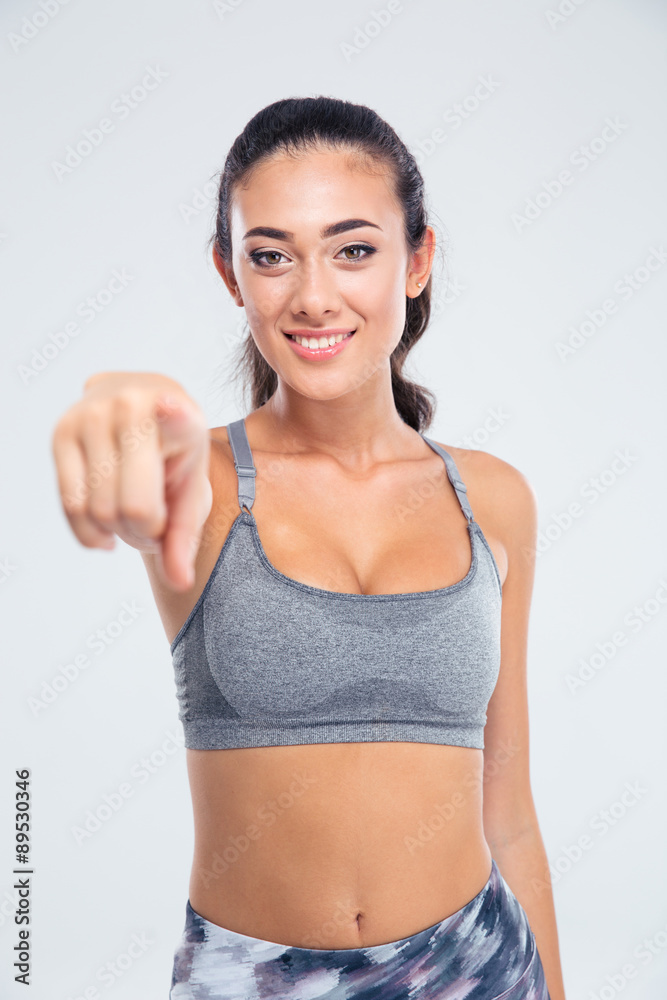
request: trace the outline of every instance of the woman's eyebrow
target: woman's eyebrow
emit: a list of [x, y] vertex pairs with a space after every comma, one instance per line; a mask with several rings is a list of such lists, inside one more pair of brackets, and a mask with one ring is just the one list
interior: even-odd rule
[[[325, 226], [320, 232], [320, 238], [325, 239], [353, 229], [368, 226], [379, 229], [382, 232], [381, 227], [369, 221], [361, 219], [347, 219]], [[294, 241], [294, 233], [276, 228], [265, 226], [256, 226], [247, 231], [243, 238], [243, 240], [256, 236], [263, 236], [272, 239], [287, 241]]]

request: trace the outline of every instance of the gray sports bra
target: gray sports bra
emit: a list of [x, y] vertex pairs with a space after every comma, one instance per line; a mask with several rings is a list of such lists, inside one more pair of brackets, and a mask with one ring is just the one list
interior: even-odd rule
[[322, 743], [409, 741], [482, 748], [487, 706], [497, 680], [500, 663], [500, 620], [502, 592], [496, 560], [473, 514], [454, 461], [447, 451], [424, 436], [426, 443], [441, 456], [467, 521], [472, 557], [467, 576], [447, 588], [411, 593], [364, 595], [334, 592], [300, 583], [277, 571], [265, 554], [252, 512], [256, 471], [242, 418], [226, 427], [238, 474], [239, 511], [199, 599], [171, 644], [180, 719], [188, 749], [214, 749]]

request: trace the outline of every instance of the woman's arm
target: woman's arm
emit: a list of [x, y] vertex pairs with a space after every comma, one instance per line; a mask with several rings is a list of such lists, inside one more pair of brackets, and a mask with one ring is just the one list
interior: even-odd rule
[[527, 684], [527, 655], [529, 616], [535, 572], [537, 529], [537, 503], [534, 491], [523, 474], [507, 463], [489, 456], [492, 466], [494, 529], [507, 553], [507, 572], [503, 587], [501, 634], [501, 665], [497, 684], [489, 703], [485, 730], [483, 814], [485, 837], [502, 875], [526, 912], [543, 965], [551, 1000], [565, 1000], [554, 904], [547, 859], [531, 791], [529, 767], [529, 730]]

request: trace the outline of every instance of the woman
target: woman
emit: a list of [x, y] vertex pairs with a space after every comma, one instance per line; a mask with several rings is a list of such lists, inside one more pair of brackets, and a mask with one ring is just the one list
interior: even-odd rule
[[[98, 373], [86, 382], [84, 398], [62, 417], [52, 439], [63, 503], [74, 532], [84, 545], [113, 547], [115, 534], [141, 550], [172, 651], [194, 809], [195, 849], [183, 937], [176, 951], [170, 998], [435, 998], [564, 1000], [553, 899], [529, 781], [526, 652], [537, 520], [534, 492], [519, 470], [487, 453], [443, 446], [423, 435], [433, 416], [431, 394], [402, 375], [403, 362], [428, 325], [435, 233], [426, 221], [423, 182], [415, 161], [391, 127], [369, 108], [321, 97], [279, 101], [259, 111], [234, 142], [222, 172], [213, 255], [216, 268], [250, 326], [240, 365], [252, 381], [252, 410], [245, 419], [208, 431], [201, 411], [175, 380], [151, 373]], [[107, 458], [107, 476], [87, 478]], [[140, 449], [131, 430], [144, 428]]]

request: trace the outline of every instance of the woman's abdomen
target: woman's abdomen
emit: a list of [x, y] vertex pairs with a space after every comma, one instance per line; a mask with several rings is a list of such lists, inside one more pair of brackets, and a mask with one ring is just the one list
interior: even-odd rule
[[482, 830], [482, 750], [431, 744], [387, 743], [322, 744], [207, 751], [187, 750], [195, 824], [195, 851], [188, 895], [193, 909], [207, 920], [238, 933], [298, 947], [332, 949], [372, 946], [410, 936], [457, 911], [481, 890], [490, 875], [491, 855]]

